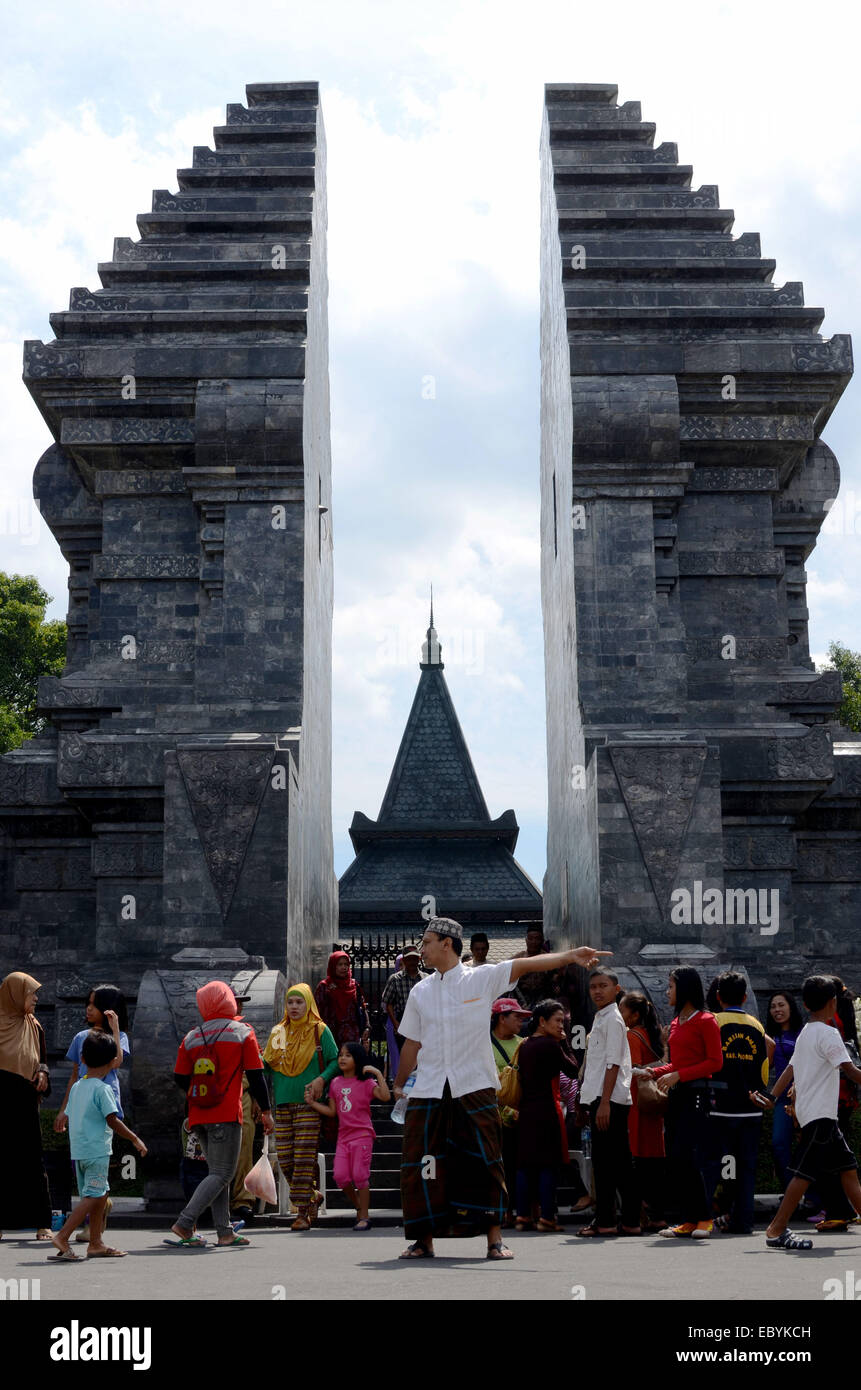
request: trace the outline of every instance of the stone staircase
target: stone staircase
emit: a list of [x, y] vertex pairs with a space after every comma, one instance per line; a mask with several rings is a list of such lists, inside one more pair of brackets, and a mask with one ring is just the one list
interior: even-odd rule
[[[372, 1165], [370, 1215], [375, 1224], [400, 1225], [402, 1220], [400, 1189], [400, 1177], [403, 1127], [391, 1120], [392, 1104], [373, 1103], [371, 1109], [373, 1123], [377, 1134]], [[325, 1142], [320, 1146], [325, 1158], [327, 1185], [325, 1212], [321, 1211], [317, 1224], [324, 1227], [352, 1225], [355, 1218], [353, 1208], [335, 1184], [333, 1174], [334, 1144]], [[561, 1220], [565, 1220], [575, 1199], [570, 1179], [570, 1169], [563, 1172], [558, 1194], [558, 1206]]]

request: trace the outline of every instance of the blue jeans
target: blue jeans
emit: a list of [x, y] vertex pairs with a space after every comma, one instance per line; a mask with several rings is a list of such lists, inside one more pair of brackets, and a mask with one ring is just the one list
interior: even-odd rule
[[713, 1114], [709, 1119], [709, 1155], [703, 1172], [710, 1207], [727, 1158], [734, 1159], [735, 1192], [728, 1229], [735, 1233], [750, 1233], [753, 1228], [753, 1210], [758, 1151], [762, 1128], [762, 1118], [759, 1114], [748, 1117], [730, 1117]]
[[784, 1191], [788, 1181], [787, 1171], [791, 1156], [794, 1136], [794, 1129], [792, 1117], [786, 1111], [787, 1100], [785, 1094], [779, 1097], [775, 1105], [773, 1114], [772, 1149], [774, 1164], [781, 1187]]

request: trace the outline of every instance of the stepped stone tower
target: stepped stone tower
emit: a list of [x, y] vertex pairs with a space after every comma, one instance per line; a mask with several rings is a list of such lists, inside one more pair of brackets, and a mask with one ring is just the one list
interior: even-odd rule
[[[861, 954], [861, 742], [835, 725], [841, 683], [837, 673], [817, 674], [809, 657], [804, 564], [840, 483], [836, 457], [819, 437], [852, 373], [850, 338], [818, 336], [823, 310], [805, 306], [800, 283], [775, 286], [756, 234], [732, 235], [733, 213], [719, 205], [716, 186], [695, 187], [673, 144], [658, 145], [636, 102], [618, 105], [614, 85], [548, 85], [542, 137], [542, 584], [545, 632], [550, 793], [545, 915], [563, 921], [572, 939], [602, 942], [631, 963], [696, 945], [703, 958], [747, 964], [756, 983], [793, 978], [812, 961], [832, 965]], [[780, 922], [753, 920], [753, 890], [759, 907], [777, 902]], [[686, 920], [677, 889], [688, 891], [694, 915]]]
[[339, 881], [341, 935], [364, 930], [413, 933], [418, 940], [432, 912], [453, 917], [464, 926], [467, 938], [472, 930], [522, 937], [529, 922], [542, 923], [542, 894], [512, 855], [520, 831], [512, 809], [491, 820], [443, 673], [444, 665], [431, 607], [430, 623], [423, 646], [419, 683], [377, 821], [355, 812], [349, 831], [357, 856]]
[[[167, 1058], [193, 979], [174, 978], [190, 966], [230, 978], [268, 965], [270, 1013], [277, 1005], [277, 972], [303, 977], [314, 941], [330, 941], [338, 919], [330, 817], [332, 567], [327, 319], [325, 138], [316, 83], [249, 85], [246, 105], [228, 105], [226, 122], [178, 175], [179, 192], [155, 191], [152, 211], [139, 216], [140, 240], [117, 239], [112, 259], [99, 267], [103, 289], [72, 289], [69, 311], [51, 315], [55, 341], [25, 344], [25, 380], [56, 441], [36, 465], [35, 496], [70, 566], [67, 668], [39, 686], [48, 732], [0, 760], [4, 866], [0, 918], [2, 970], [25, 967], [43, 981], [50, 1046], [61, 1055], [80, 1020], [80, 998], [96, 978], [110, 978], [136, 998], [144, 971], [161, 971], [151, 1023]], [[266, 1014], [260, 977], [253, 976], [257, 1022]]]

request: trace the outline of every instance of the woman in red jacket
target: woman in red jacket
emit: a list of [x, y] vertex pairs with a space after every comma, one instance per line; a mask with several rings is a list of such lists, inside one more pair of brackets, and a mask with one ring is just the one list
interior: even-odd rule
[[658, 1084], [669, 1096], [665, 1125], [665, 1137], [669, 1190], [677, 1201], [681, 1219], [680, 1224], [660, 1231], [661, 1236], [690, 1236], [694, 1238], [707, 1238], [712, 1234], [713, 1223], [702, 1173], [708, 1150], [708, 1120], [710, 1105], [709, 1079], [722, 1068], [723, 1058], [719, 1025], [713, 1014], [705, 1011], [703, 986], [697, 971], [690, 967], [678, 967], [670, 973], [667, 997], [675, 1015], [669, 1031], [669, 1063], [643, 1069], [658, 1078]]

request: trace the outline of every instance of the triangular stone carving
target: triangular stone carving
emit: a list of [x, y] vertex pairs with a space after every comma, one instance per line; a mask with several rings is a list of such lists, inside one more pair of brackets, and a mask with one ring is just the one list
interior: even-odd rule
[[662, 741], [658, 743], [610, 744], [608, 750], [638, 843], [658, 904], [662, 920], [667, 920], [669, 897], [675, 885], [683, 847], [707, 753], [705, 744], [669, 744]]
[[237, 748], [183, 749], [177, 751], [177, 757], [212, 883], [217, 896], [223, 921], [227, 918], [274, 758], [274, 748]]

